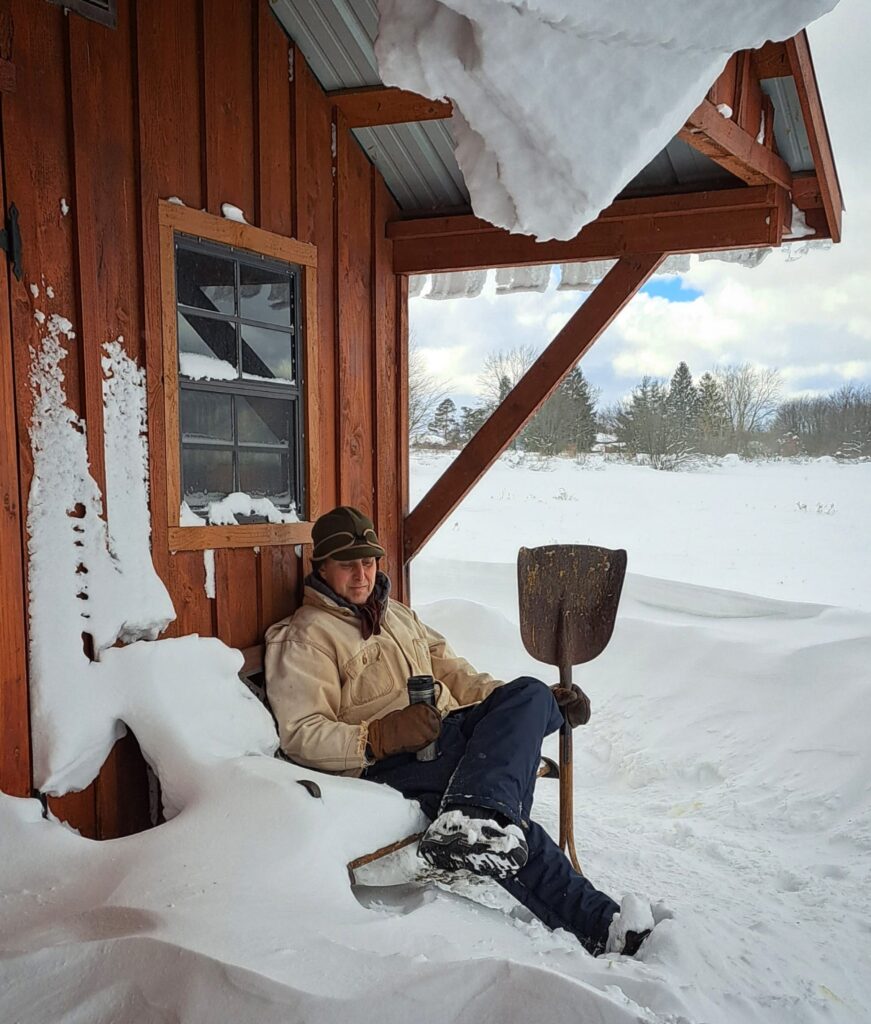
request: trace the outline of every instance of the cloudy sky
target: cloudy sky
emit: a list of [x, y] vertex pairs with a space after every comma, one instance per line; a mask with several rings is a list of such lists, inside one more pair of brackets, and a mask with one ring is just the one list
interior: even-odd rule
[[[696, 377], [719, 364], [749, 361], [780, 369], [787, 395], [827, 392], [848, 382], [871, 383], [871, 192], [867, 186], [871, 147], [864, 83], [871, 26], [871, 4], [866, 0], [841, 0], [833, 12], [809, 27], [810, 41], [846, 207], [842, 243], [825, 252], [814, 252], [792, 263], [776, 252], [755, 270], [695, 259], [689, 272], [679, 278], [657, 278], [637, 297], [583, 359], [585, 374], [602, 390], [601, 402], [608, 404], [627, 395], [644, 374], [668, 378], [682, 358]], [[566, 322], [582, 300], [581, 292], [557, 292], [554, 278], [548, 292], [496, 296], [492, 273], [480, 298], [435, 301], [424, 298], [411, 300], [411, 328], [432, 372], [449, 382], [458, 405], [474, 401], [478, 374], [486, 353], [527, 343], [540, 350]]]

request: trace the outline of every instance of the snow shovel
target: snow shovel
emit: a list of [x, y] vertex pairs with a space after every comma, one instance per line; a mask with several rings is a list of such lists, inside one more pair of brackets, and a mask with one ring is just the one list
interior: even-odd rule
[[[518, 555], [518, 581], [521, 636], [526, 649], [536, 660], [559, 667], [560, 686], [570, 688], [572, 684], [572, 666], [591, 661], [605, 649], [612, 635], [627, 564], [627, 552], [586, 545], [550, 545], [531, 549], [521, 548]], [[560, 730], [559, 749], [560, 818], [559, 845], [578, 872], [582, 873], [575, 849], [573, 827], [572, 729], [565, 720]]]

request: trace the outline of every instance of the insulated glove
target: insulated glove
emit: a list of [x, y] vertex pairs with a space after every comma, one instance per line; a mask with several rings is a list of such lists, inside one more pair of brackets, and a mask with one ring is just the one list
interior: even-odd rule
[[575, 728], [579, 725], [587, 724], [591, 714], [591, 707], [589, 698], [576, 684], [572, 684], [570, 689], [557, 684], [551, 688], [555, 698], [571, 728]]
[[368, 723], [368, 745], [376, 761], [395, 754], [416, 752], [438, 738], [441, 728], [441, 718], [437, 710], [429, 704], [416, 703], [392, 712]]

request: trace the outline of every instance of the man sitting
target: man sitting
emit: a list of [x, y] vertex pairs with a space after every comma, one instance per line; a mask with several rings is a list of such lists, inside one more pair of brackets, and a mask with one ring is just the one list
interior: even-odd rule
[[[389, 597], [390, 580], [377, 566], [383, 554], [372, 521], [355, 508], [341, 506], [320, 517], [314, 525], [312, 559], [316, 570], [307, 578], [303, 605], [291, 616], [268, 629], [265, 662], [268, 695], [279, 726], [281, 747], [293, 761], [321, 771], [358, 776], [386, 784], [417, 801], [432, 822], [420, 843], [419, 854], [434, 866], [491, 876], [550, 927], [570, 930], [592, 954], [611, 950], [633, 955], [646, 935], [610, 929], [618, 905], [577, 872], [543, 828], [530, 815], [542, 739], [560, 728], [564, 715], [573, 727], [589, 719], [589, 702], [578, 688], [554, 690], [530, 676], [501, 683], [454, 653], [445, 638], [422, 622], [412, 610]], [[432, 675], [437, 682], [436, 705], [408, 703], [407, 680], [412, 675]], [[414, 754], [436, 740], [439, 755], [431, 761], [418, 760]]]

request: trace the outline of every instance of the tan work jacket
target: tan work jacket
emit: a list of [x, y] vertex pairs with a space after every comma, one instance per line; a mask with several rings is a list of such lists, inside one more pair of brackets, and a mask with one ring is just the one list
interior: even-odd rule
[[303, 604], [292, 616], [273, 625], [266, 633], [265, 667], [268, 696], [278, 723], [281, 747], [295, 762], [326, 772], [359, 775], [364, 765], [369, 722], [408, 705], [407, 680], [410, 675], [430, 674], [441, 683], [437, 706], [443, 715], [459, 707], [480, 702], [501, 682], [477, 671], [464, 659], [455, 654], [443, 636], [421, 622], [413, 610], [390, 599], [381, 620], [381, 633], [363, 641], [358, 616], [307, 585]]

